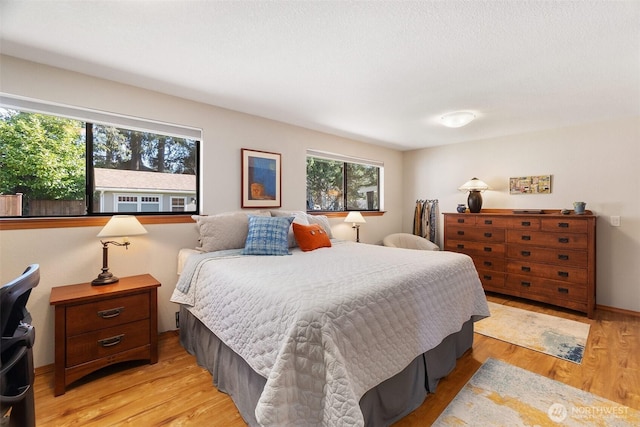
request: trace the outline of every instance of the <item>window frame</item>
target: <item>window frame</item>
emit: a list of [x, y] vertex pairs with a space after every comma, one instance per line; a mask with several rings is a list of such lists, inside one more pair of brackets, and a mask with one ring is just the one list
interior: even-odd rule
[[[384, 212], [384, 162], [380, 161], [339, 154], [312, 149], [306, 150], [305, 164], [309, 157], [325, 160], [334, 161], [343, 163], [342, 183], [343, 187], [343, 210], [309, 210], [307, 205], [307, 213], [312, 215], [314, 214], [332, 216], [343, 216], [353, 211], [357, 211], [366, 214], [374, 215], [378, 212], [381, 216]], [[378, 209], [357, 209], [349, 208], [347, 201], [348, 196], [347, 191], [347, 181], [348, 179], [347, 164], [351, 164], [378, 167], [377, 168]]]
[[[54, 116], [81, 121], [85, 123], [92, 123], [116, 127], [129, 130], [140, 131], [195, 140], [196, 144], [196, 163], [197, 167], [196, 182], [196, 200], [195, 211], [189, 213], [168, 211], [162, 212], [127, 212], [127, 214], [136, 215], [142, 224], [183, 223], [193, 222], [191, 215], [200, 213], [201, 183], [202, 167], [201, 163], [202, 129], [153, 120], [54, 103], [0, 92], [0, 107], [25, 112]], [[119, 212], [92, 212], [88, 207], [86, 215], [13, 217], [0, 217], [0, 231], [7, 230], [42, 228], [77, 227], [102, 225], [112, 216]], [[94, 184], [92, 144], [87, 137], [85, 141], [87, 149], [85, 154], [86, 166], [86, 181], [85, 202], [88, 206], [92, 201]]]

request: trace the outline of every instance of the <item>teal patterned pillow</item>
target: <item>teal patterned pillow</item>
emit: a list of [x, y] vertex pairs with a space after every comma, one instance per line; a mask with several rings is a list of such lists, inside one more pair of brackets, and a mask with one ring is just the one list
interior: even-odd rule
[[289, 255], [288, 234], [290, 226], [294, 218], [292, 217], [273, 217], [249, 216], [249, 228], [245, 246], [242, 252], [243, 255]]

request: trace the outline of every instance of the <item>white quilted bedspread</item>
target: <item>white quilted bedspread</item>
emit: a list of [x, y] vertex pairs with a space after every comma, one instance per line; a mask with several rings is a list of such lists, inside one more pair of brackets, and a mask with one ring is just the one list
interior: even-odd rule
[[[178, 283], [171, 300], [191, 306], [190, 310], [198, 318], [267, 381], [255, 412], [257, 421], [263, 426], [364, 425], [358, 402], [365, 392], [401, 371], [418, 355], [437, 346], [445, 337], [460, 330], [462, 324], [469, 319], [478, 320], [489, 315], [489, 309], [474, 265], [469, 257], [452, 252], [410, 250], [338, 241], [333, 246], [306, 253], [294, 248], [291, 256], [243, 256], [231, 253], [221, 257], [191, 257], [193, 278], [189, 283]], [[180, 281], [188, 281], [190, 274], [183, 274]]]

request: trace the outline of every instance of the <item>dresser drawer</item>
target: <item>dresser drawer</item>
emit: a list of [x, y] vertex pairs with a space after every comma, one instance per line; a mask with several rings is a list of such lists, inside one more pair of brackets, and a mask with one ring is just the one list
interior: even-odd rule
[[586, 286], [549, 279], [534, 277], [526, 275], [507, 274], [505, 288], [524, 294], [534, 293], [560, 300], [586, 301], [587, 297], [587, 288]]
[[588, 274], [586, 269], [567, 266], [560, 266], [545, 264], [527, 262], [513, 261], [509, 260], [507, 264], [507, 272], [509, 273], [522, 274], [568, 282], [583, 284], [587, 281]]
[[526, 217], [522, 218], [514, 217], [508, 219], [508, 227], [512, 229], [537, 230], [539, 230], [541, 222], [540, 218], [532, 218]]
[[473, 260], [477, 270], [488, 270], [493, 271], [502, 272], [506, 271], [506, 262], [504, 258], [489, 257], [483, 256], [474, 256]]
[[506, 241], [509, 243], [515, 243], [523, 245], [531, 245], [556, 248], [583, 249], [587, 249], [589, 241], [587, 234], [543, 232], [516, 230], [507, 230]]
[[143, 293], [120, 297], [105, 299], [90, 303], [75, 305], [67, 307], [66, 314], [66, 331], [68, 336], [110, 327], [147, 318], [149, 315], [149, 295], [147, 291]]
[[476, 218], [476, 226], [479, 227], [505, 228], [507, 224], [508, 220], [507, 218], [499, 216], [480, 216]]
[[476, 223], [476, 215], [468, 215], [464, 214], [454, 215], [450, 214], [445, 217], [445, 224], [449, 226], [456, 225], [461, 225], [474, 226]]
[[456, 240], [448, 240], [446, 246], [446, 250], [464, 253], [471, 256], [481, 256], [504, 257], [505, 251], [505, 244], [503, 243], [480, 242]]
[[505, 229], [485, 229], [478, 227], [458, 227], [452, 226], [449, 230], [450, 238], [458, 240], [470, 240], [482, 242], [505, 242]]
[[490, 290], [502, 289], [505, 285], [505, 274], [501, 272], [492, 271], [488, 270], [478, 269], [478, 274], [484, 288]]
[[66, 366], [69, 367], [93, 360], [112, 355], [120, 352], [149, 344], [149, 336], [150, 330], [149, 319], [135, 322], [73, 336], [67, 337], [67, 345]]
[[554, 231], [566, 233], [588, 233], [588, 222], [580, 219], [573, 218], [561, 219], [546, 218], [542, 219], [541, 226], [541, 231]]
[[507, 250], [507, 257], [522, 261], [552, 263], [561, 266], [563, 265], [581, 267], [586, 267], [588, 262], [588, 253], [585, 251], [562, 249], [535, 247], [524, 245], [508, 245]]

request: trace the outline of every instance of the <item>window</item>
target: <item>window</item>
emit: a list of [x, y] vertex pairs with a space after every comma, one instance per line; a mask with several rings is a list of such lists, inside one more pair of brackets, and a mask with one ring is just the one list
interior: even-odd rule
[[[68, 107], [52, 106], [52, 110], [65, 115], [41, 113], [45, 106], [38, 104], [39, 109], [0, 108], [0, 217], [76, 216], [121, 213], [196, 213], [199, 194], [198, 181], [199, 141], [187, 135], [175, 135], [183, 129], [175, 126], [127, 118], [74, 110]], [[77, 116], [85, 113], [93, 118], [103, 119], [102, 123], [77, 120]], [[107, 124], [105, 119], [122, 121], [126, 126]]]
[[379, 211], [381, 207], [381, 198], [380, 185], [383, 173], [383, 163], [371, 160], [367, 160], [344, 156], [312, 150], [307, 151], [307, 211]]

